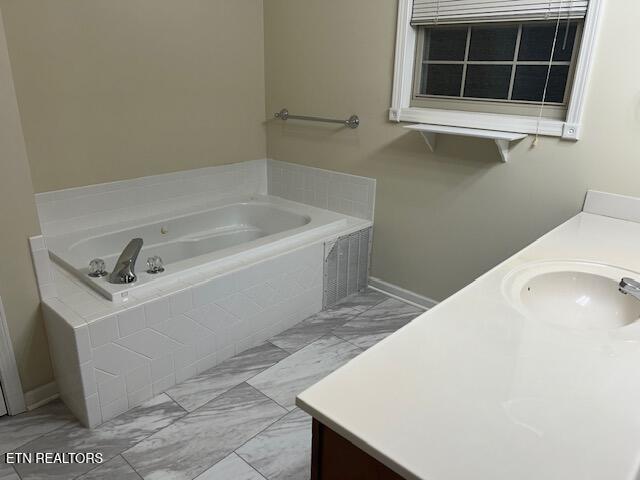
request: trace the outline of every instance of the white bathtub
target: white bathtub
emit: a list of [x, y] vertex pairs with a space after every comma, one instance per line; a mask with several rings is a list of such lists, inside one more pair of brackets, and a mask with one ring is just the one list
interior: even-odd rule
[[[130, 293], [161, 286], [186, 274], [222, 267], [225, 262], [254, 258], [256, 254], [267, 255], [270, 249], [286, 247], [287, 242], [306, 236], [314, 237], [344, 228], [350, 217], [337, 213], [269, 196], [242, 196], [195, 211], [185, 211], [178, 214], [159, 216], [81, 231], [47, 238], [47, 244], [53, 260], [89, 285], [108, 299], [117, 302], [127, 301]], [[93, 278], [87, 275], [89, 263], [92, 259], [101, 258], [106, 262], [107, 271], [111, 271], [124, 247], [132, 238], [143, 238], [144, 244], [136, 265], [137, 281], [133, 284], [115, 285], [108, 282], [107, 277]], [[166, 268], [163, 273], [151, 274], [146, 272], [146, 258], [156, 255], [162, 257]]]

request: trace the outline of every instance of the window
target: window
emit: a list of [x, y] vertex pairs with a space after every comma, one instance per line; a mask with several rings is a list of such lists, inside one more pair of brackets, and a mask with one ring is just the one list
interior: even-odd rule
[[542, 114], [552, 118], [564, 119], [571, 83], [571, 77], [577, 54], [582, 23], [577, 21], [562, 21], [556, 33], [557, 22], [543, 22], [485, 24], [462, 26], [420, 27], [418, 35], [414, 88], [412, 106], [427, 107], [497, 113], [528, 115], [537, 115], [544, 97], [545, 108]]
[[[390, 119], [394, 121], [528, 134], [536, 133], [578, 140], [597, 34], [604, 0], [449, 0], [399, 0], [398, 25], [393, 92]], [[540, 106], [544, 103], [543, 116], [539, 118]]]

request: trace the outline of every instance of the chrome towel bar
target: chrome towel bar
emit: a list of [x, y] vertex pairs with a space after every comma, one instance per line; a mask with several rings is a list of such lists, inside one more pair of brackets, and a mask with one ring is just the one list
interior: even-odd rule
[[353, 115], [349, 118], [345, 120], [323, 118], [321, 117], [304, 116], [296, 115], [291, 115], [287, 109], [282, 109], [281, 111], [274, 114], [274, 117], [285, 121], [289, 119], [293, 119], [307, 121], [311, 121], [328, 123], [341, 124], [348, 127], [352, 129], [358, 128], [360, 124], [360, 120], [357, 115]]

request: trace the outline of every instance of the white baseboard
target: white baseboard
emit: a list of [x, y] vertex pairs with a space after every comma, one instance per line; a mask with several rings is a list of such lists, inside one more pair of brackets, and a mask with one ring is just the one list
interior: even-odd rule
[[59, 391], [56, 382], [54, 381], [36, 388], [25, 393], [25, 401], [27, 410], [32, 410], [51, 402], [59, 397]]
[[9, 415], [16, 415], [25, 411], [25, 401], [22, 387], [14, 354], [12, 342], [10, 337], [4, 309], [2, 299], [0, 299], [0, 383], [2, 386], [0, 396], [2, 396], [6, 405], [6, 409]]
[[432, 299], [384, 281], [375, 277], [369, 277], [369, 287], [405, 302], [411, 304], [420, 308], [429, 309], [438, 304], [438, 302]]

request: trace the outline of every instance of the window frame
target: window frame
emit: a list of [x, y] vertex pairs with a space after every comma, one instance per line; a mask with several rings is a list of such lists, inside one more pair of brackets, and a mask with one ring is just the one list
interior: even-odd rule
[[[542, 135], [554, 136], [572, 140], [579, 140], [588, 86], [588, 79], [592, 68], [598, 31], [602, 15], [604, 0], [590, 0], [588, 11], [583, 23], [581, 43], [574, 66], [573, 78], [564, 120], [544, 117], [539, 121], [537, 115], [518, 115], [503, 113], [490, 113], [465, 109], [458, 110], [420, 106], [412, 106], [417, 64], [417, 54], [419, 27], [410, 25], [413, 6], [413, 0], [398, 0], [398, 20], [392, 102], [389, 117], [391, 121], [421, 123], [532, 134], [538, 132]], [[457, 99], [466, 103], [473, 103], [468, 100]]]
[[[509, 96], [512, 93], [516, 76], [516, 68], [520, 65], [533, 65], [548, 66], [549, 61], [521, 61], [517, 59], [522, 31], [522, 26], [534, 22], [488, 22], [482, 25], [497, 25], [519, 27], [515, 44], [514, 56], [513, 60], [489, 61], [477, 61], [466, 58], [462, 61], [432, 60], [424, 59], [425, 49], [427, 45], [427, 30], [432, 27], [417, 27], [417, 38], [413, 88], [411, 106], [421, 108], [441, 108], [452, 110], [472, 111], [513, 115], [539, 115], [541, 102], [522, 100], [466, 97], [462, 96], [465, 86], [466, 66], [471, 65], [512, 65], [510, 81]], [[422, 66], [426, 64], [458, 64], [463, 65], [463, 77], [459, 96], [430, 95], [418, 93], [424, 72]], [[567, 61], [553, 61], [553, 65], [561, 65], [568, 66], [567, 85], [562, 103], [546, 101], [543, 114], [544, 118], [565, 119], [571, 94], [577, 59], [582, 38], [583, 21], [572, 20], [576, 25], [576, 33], [571, 58]], [[469, 42], [474, 24], [460, 24], [459, 28], [467, 28], [467, 49], [465, 57], [469, 54]], [[542, 21], [547, 23], [555, 25], [554, 21]]]

